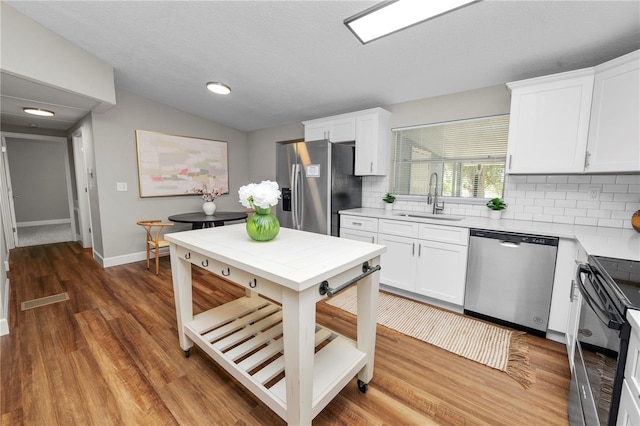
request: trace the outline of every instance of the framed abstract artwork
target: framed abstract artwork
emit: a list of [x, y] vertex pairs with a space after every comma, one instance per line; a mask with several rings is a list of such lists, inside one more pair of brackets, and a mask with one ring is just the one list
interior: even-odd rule
[[154, 197], [184, 195], [193, 195], [193, 189], [206, 185], [209, 190], [216, 188], [224, 193], [228, 193], [228, 165], [227, 142], [198, 138], [172, 135], [148, 131], [136, 130], [136, 135], [140, 197]]

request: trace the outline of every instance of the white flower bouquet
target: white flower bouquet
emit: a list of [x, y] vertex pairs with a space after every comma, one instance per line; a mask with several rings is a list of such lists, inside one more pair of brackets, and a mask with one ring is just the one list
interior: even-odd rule
[[239, 194], [239, 201], [245, 208], [268, 209], [276, 205], [281, 197], [281, 192], [277, 183], [278, 182], [268, 181], [263, 181], [259, 184], [252, 183], [241, 187], [238, 192]]

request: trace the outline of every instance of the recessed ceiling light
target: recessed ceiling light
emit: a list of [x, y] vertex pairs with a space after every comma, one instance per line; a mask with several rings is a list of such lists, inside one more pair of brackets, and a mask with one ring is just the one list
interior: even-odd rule
[[427, 20], [450, 11], [480, 0], [396, 0], [394, 1], [385, 1], [347, 19], [343, 22], [356, 36], [363, 44]]
[[226, 95], [230, 93], [231, 93], [231, 91], [230, 87], [222, 83], [218, 82], [208, 82], [206, 85], [207, 89], [212, 92], [217, 94]]
[[47, 110], [38, 108], [30, 107], [24, 107], [23, 110], [26, 113], [39, 116], [47, 117], [51, 117], [55, 116], [55, 112]]

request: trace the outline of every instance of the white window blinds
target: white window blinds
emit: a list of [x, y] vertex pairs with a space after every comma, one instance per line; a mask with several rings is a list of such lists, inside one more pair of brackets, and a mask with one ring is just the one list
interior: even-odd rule
[[395, 148], [394, 169], [392, 192], [399, 195], [426, 195], [429, 191], [429, 181], [432, 174], [437, 173], [439, 193], [444, 196], [458, 197], [487, 198], [502, 196], [508, 132], [509, 117], [505, 115], [397, 129], [393, 129]]

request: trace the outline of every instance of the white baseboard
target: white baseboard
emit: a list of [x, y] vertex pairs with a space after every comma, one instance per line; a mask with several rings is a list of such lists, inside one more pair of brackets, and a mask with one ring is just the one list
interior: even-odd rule
[[[125, 255], [112, 257], [104, 259], [103, 268], [111, 267], [146, 260], [146, 251], [144, 252], [133, 253]], [[160, 256], [168, 256], [169, 252], [160, 252]]]
[[37, 221], [21, 222], [17, 222], [16, 225], [18, 228], [23, 227], [25, 227], [47, 225], [64, 224], [71, 223], [71, 218], [66, 218], [68, 219], [61, 219], [45, 220]]
[[3, 306], [0, 306], [0, 336], [4, 335], [9, 334], [9, 325], [8, 321], [9, 307], [9, 296], [10, 294], [9, 289], [10, 285], [10, 281], [7, 277], [5, 284], [5, 293], [2, 298]]

